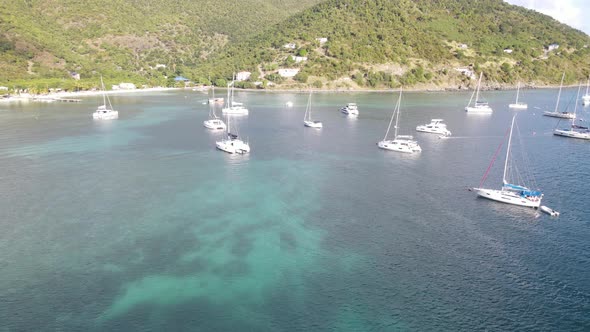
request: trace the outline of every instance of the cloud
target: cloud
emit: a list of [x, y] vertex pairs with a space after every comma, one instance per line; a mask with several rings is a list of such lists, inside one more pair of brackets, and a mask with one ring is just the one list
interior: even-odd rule
[[590, 11], [590, 1], [586, 0], [508, 0], [504, 0], [508, 3], [531, 9], [550, 16], [557, 20], [570, 26], [583, 31], [587, 34], [590, 34], [590, 20], [587, 20], [584, 14]]

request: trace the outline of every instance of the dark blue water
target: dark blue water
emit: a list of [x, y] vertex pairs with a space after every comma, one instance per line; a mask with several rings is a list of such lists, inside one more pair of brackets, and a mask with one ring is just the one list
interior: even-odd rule
[[[236, 92], [236, 99], [248, 105], [250, 116], [236, 118], [239, 134], [250, 142], [252, 153], [235, 157], [215, 150], [214, 144], [221, 134], [209, 132], [201, 125], [208, 113], [205, 94], [189, 91], [120, 95], [111, 98], [121, 117], [112, 123], [91, 120], [98, 98], [88, 98], [77, 104], [0, 104], [0, 331], [394, 331], [489, 330], [590, 331], [590, 196], [588, 192], [590, 143], [551, 135], [558, 120], [541, 116], [543, 110], [554, 108], [557, 90], [521, 90], [521, 99], [530, 105], [527, 111], [511, 111], [506, 106], [516, 98], [513, 91], [484, 93], [495, 111], [492, 115], [467, 115], [463, 110], [470, 93], [403, 93], [400, 134], [414, 134], [424, 151], [417, 156], [379, 150], [374, 144], [384, 136], [397, 93], [316, 93], [313, 97], [313, 118], [325, 122], [322, 131], [303, 127], [302, 121], [308, 94]], [[525, 154], [533, 179], [545, 195], [543, 203], [562, 212], [556, 219], [532, 210], [479, 199], [465, 188], [477, 186], [516, 112], [518, 112], [514, 153]], [[444, 118], [454, 137], [444, 140], [412, 130], [433, 118]], [[486, 187], [500, 188], [504, 155], [502, 150], [487, 179]], [[344, 118], [337, 109], [349, 102], [359, 103], [359, 119]], [[568, 88], [561, 94], [564, 108], [576, 91]], [[590, 119], [590, 111], [578, 109], [581, 116]], [[294, 108], [284, 107], [286, 101], [294, 101]]]

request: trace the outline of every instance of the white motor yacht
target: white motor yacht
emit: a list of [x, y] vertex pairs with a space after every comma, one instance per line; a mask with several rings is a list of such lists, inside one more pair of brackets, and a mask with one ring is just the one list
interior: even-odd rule
[[416, 127], [416, 130], [420, 132], [432, 133], [446, 136], [450, 136], [451, 132], [447, 129], [447, 127], [445, 123], [443, 123], [444, 119], [432, 119], [430, 124], [420, 125]]
[[359, 114], [358, 107], [356, 103], [348, 103], [348, 104], [340, 109], [341, 113], [351, 116], [358, 116]]

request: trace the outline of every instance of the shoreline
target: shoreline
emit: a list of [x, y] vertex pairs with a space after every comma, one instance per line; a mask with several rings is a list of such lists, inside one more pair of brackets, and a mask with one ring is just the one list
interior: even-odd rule
[[37, 101], [48, 102], [59, 101], [62, 99], [93, 96], [99, 96], [103, 94], [109, 95], [124, 94], [131, 94], [179, 90], [183, 88], [171, 88], [157, 87], [155, 88], [134, 89], [126, 90], [108, 90], [106, 91], [96, 90], [64, 92], [55, 92], [44, 94], [34, 94], [26, 93], [15, 95], [9, 95], [5, 98], [0, 98], [0, 102], [23, 101]]
[[[83, 97], [102, 95], [103, 91], [99, 90], [89, 91], [55, 92], [44, 94], [34, 94], [26, 93], [15, 95], [6, 95], [9, 97], [0, 98], [0, 102], [21, 101], [58, 101], [61, 99]], [[184, 90], [192, 92], [208, 92], [209, 88], [201, 89], [193, 87], [179, 88], [156, 87], [150, 88], [123, 90], [110, 90], [104, 91], [105, 94], [109, 95], [130, 94]], [[324, 89], [321, 88], [312, 90], [317, 93], [368, 93], [372, 92], [379, 93], [385, 93], [395, 91], [399, 91], [399, 88], [387, 89], [364, 89], [360, 88], [338, 89]], [[472, 91], [475, 89], [468, 87], [439, 87], [435, 88], [403, 88], [408, 92], [426, 92], [430, 93], [445, 92], [463, 92]], [[308, 93], [309, 89], [298, 88], [244, 89], [238, 89], [238, 91], [242, 91], [272, 93], [287, 93], [291, 92], [296, 93]], [[480, 88], [483, 91], [505, 91], [516, 90], [518, 86], [489, 86]], [[543, 85], [539, 86], [533, 85], [523, 85], [520, 90], [551, 89], [558, 89], [560, 85]], [[563, 88], [574, 88], [580, 85], [564, 85]], [[223, 90], [228, 88], [217, 88]]]

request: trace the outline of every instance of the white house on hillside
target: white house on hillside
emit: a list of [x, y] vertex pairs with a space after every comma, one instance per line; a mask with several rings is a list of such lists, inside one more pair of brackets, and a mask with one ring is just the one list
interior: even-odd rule
[[319, 44], [323, 44], [327, 42], [328, 40], [328, 38], [322, 37], [318, 38], [315, 39], [321, 43]]
[[296, 76], [300, 69], [296, 68], [286, 68], [284, 69], [280, 69], [278, 70], [278, 74], [282, 77], [290, 78]]
[[513, 50], [508, 48], [506, 49], [504, 49], [503, 52], [509, 54], [513, 53]]
[[549, 45], [547, 49], [548, 49], [548, 51], [558, 50], [557, 49], [559, 48], [559, 44], [555, 43], [553, 43]]
[[295, 49], [296, 48], [296, 44], [294, 43], [290, 43], [283, 45], [283, 48], [291, 49]]
[[302, 61], [307, 61], [308, 59], [307, 57], [301, 56], [295, 56], [291, 55], [291, 58], [297, 63], [304, 62]]
[[236, 75], [236, 81], [245, 81], [249, 79], [251, 75], [251, 72], [245, 71], [241, 71], [243, 72], [238, 72]]
[[456, 68], [455, 70], [459, 71], [459, 72], [468, 77], [471, 79], [475, 79], [476, 77], [474, 71], [469, 68]]

